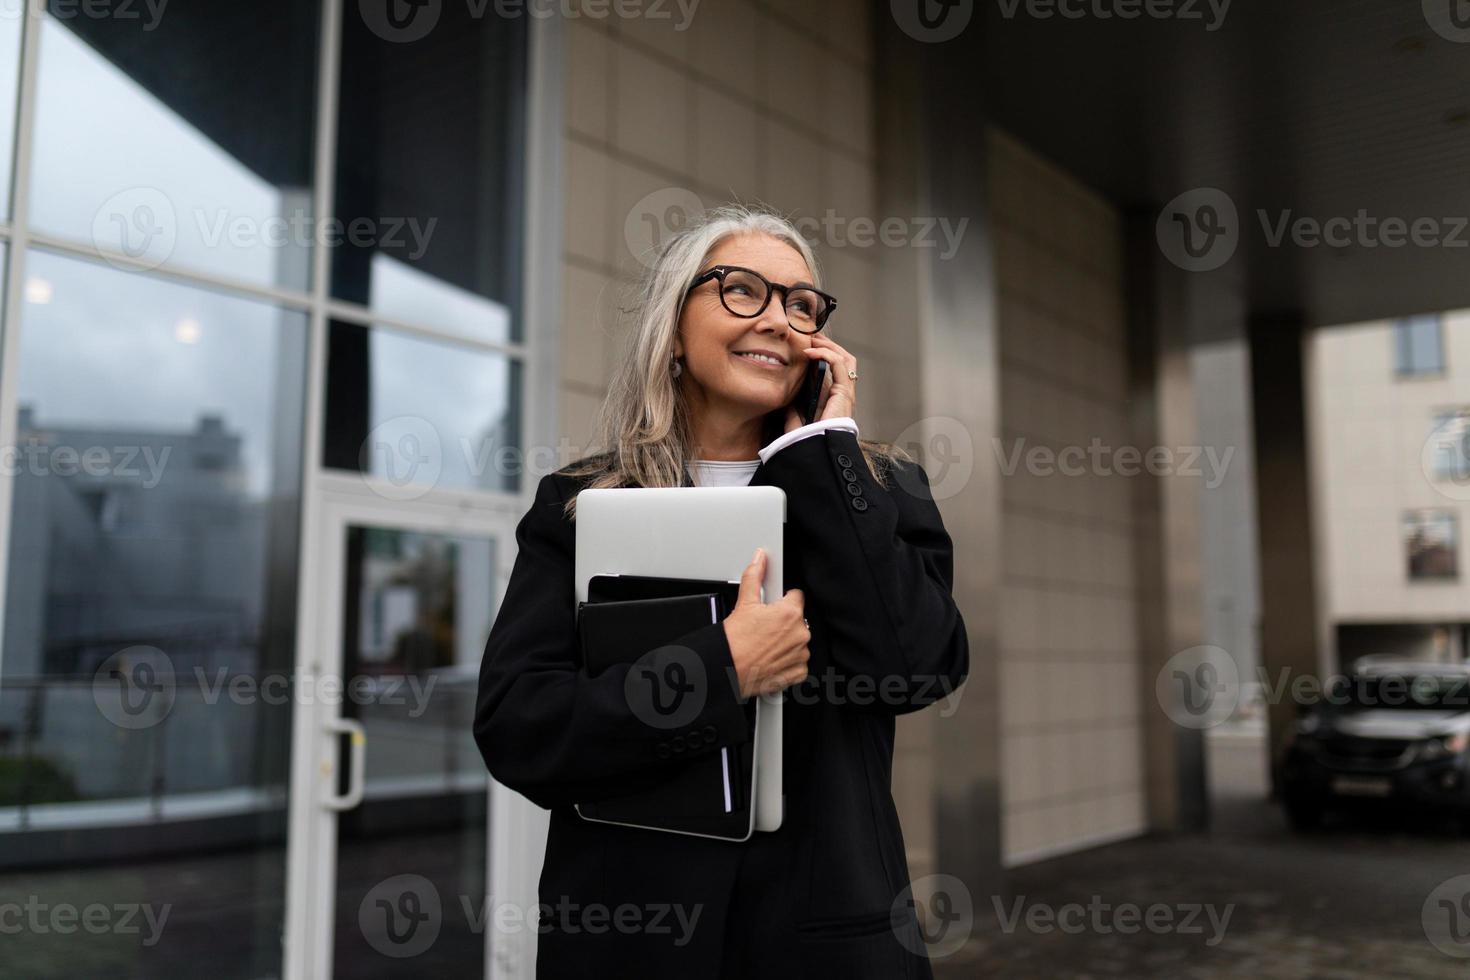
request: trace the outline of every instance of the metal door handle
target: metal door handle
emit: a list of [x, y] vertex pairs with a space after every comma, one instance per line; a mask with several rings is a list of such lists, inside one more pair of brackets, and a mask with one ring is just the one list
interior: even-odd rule
[[364, 727], [357, 719], [339, 718], [325, 724], [324, 729], [331, 735], [350, 735], [348, 755], [349, 776], [347, 792], [339, 795], [334, 792], [323, 801], [323, 806], [331, 811], [341, 812], [353, 809], [362, 802], [365, 785], [365, 770], [366, 734]]

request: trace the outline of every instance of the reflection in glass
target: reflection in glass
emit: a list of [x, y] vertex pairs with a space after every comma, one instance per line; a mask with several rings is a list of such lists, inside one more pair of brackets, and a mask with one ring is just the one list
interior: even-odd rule
[[391, 317], [453, 331], [471, 339], [494, 342], [518, 339], [523, 170], [526, 16], [481, 16], [471, 4], [445, 4], [419, 18], [433, 27], [411, 44], [385, 38], [384, 25], [365, 22], [368, 5], [349, 4], [344, 12], [334, 213], [345, 233], [332, 252], [332, 295]]
[[[257, 978], [280, 970], [290, 698], [264, 695], [269, 679], [290, 679], [294, 637], [302, 414], [307, 325], [303, 314], [36, 250], [28, 255], [19, 345], [19, 413], [0, 696], [0, 902], [18, 891], [51, 903], [144, 902], [173, 907], [163, 940], [146, 946], [139, 935], [88, 936], [86, 974], [96, 976], [191, 976], [208, 953], [211, 977]], [[80, 962], [74, 935], [27, 933], [6, 939], [5, 965], [28, 977], [64, 976]]]
[[169, 264], [263, 285], [307, 290], [312, 235], [310, 187], [317, 12], [313, 3], [274, 2], [242, 5], [170, 5], [154, 18], [150, 5], [139, 4], [140, 19], [80, 15], [78, 5], [65, 5], [69, 15], [44, 17], [41, 27], [31, 195], [32, 223], [38, 230], [123, 254], [150, 267]]
[[[490, 538], [449, 536], [354, 525], [347, 532], [342, 632], [345, 690], [354, 691], [343, 711], [366, 727], [366, 788], [363, 804], [340, 817], [335, 973], [347, 977], [479, 976], [482, 971], [484, 940], [481, 924], [486, 906], [487, 777], [471, 732], [479, 662], [494, 614], [496, 541]], [[441, 912], [437, 936], [422, 950], [408, 944], [423, 939], [387, 917], [401, 906], [406, 887], [421, 908], [436, 899]]]
[[517, 492], [525, 462], [521, 445], [521, 363], [504, 356], [389, 330], [333, 321], [330, 328], [324, 465], [368, 473], [387, 482], [383, 490], [398, 499], [412, 499], [432, 488]]

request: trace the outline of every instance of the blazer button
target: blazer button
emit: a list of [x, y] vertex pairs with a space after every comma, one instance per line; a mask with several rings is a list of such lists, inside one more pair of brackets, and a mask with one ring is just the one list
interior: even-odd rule
[[718, 733], [716, 728], [713, 724], [708, 724], [702, 729], [702, 733], [706, 741], [713, 744], [717, 737]]
[[845, 454], [841, 453], [837, 455], [836, 459], [839, 465], [845, 468], [852, 466], [852, 461], [850, 457]]
[[863, 497], [854, 497], [851, 503], [855, 510], [864, 511], [868, 508], [868, 501]]
[[686, 744], [683, 736], [674, 736], [670, 741], [670, 747], [675, 754], [680, 754], [686, 751]]
[[854, 482], [857, 480], [857, 475], [855, 471], [850, 468], [844, 468], [842, 471], [842, 476], [845, 481]]
[[860, 497], [862, 494], [862, 488], [857, 482], [849, 482], [846, 487], [848, 493], [855, 497]]
[[656, 747], [655, 751], [656, 755], [659, 759], [668, 759], [671, 755], [671, 751], [667, 742], [659, 742]]

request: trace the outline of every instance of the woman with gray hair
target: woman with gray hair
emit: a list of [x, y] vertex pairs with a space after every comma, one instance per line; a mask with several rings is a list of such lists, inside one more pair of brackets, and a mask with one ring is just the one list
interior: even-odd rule
[[[896, 716], [942, 700], [962, 683], [969, 665], [966, 629], [952, 598], [952, 548], [922, 469], [900, 448], [859, 438], [854, 415], [859, 372], [856, 357], [824, 332], [837, 300], [822, 289], [812, 249], [790, 222], [768, 211], [728, 205], [705, 213], [669, 241], [643, 280], [630, 356], [620, 364], [599, 419], [600, 452], [545, 477], [517, 530], [518, 556], [483, 660], [473, 733], [492, 775], [552, 814], [539, 892], [538, 978], [804, 978], [816, 972], [891, 980], [932, 976], [909, 888], [904, 843], [890, 788]], [[655, 751], [668, 734], [643, 723], [623, 695], [629, 667], [613, 667], [591, 676], [579, 670], [573, 597], [576, 495], [589, 487], [663, 487], [685, 485], [774, 485], [786, 492], [785, 596], [768, 604], [742, 600], [725, 619], [672, 641], [698, 655], [714, 682], [679, 754]], [[784, 689], [784, 818], [779, 830], [734, 842], [580, 820], [573, 804], [609, 799], [752, 737], [743, 705], [751, 696]], [[830, 366], [814, 420], [805, 425], [794, 399], [814, 360]], [[765, 572], [759, 553], [742, 576], [742, 598], [753, 595]]]

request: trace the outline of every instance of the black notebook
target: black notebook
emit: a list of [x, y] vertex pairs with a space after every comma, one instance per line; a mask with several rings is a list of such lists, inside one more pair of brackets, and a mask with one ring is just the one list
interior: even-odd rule
[[[752, 739], [658, 769], [647, 780], [632, 783], [628, 795], [577, 805], [576, 810], [584, 819], [655, 830], [743, 840], [751, 836], [754, 814], [754, 737], [758, 699], [750, 699], [745, 708]], [[579, 606], [577, 628], [582, 668], [594, 677], [612, 665], [637, 663], [644, 655], [700, 627], [721, 621], [729, 613], [738, 584], [629, 576], [595, 576], [589, 584], [590, 600]], [[666, 694], [634, 690], [640, 710], [656, 723], [667, 723], [670, 739], [684, 730], [678, 723], [678, 702], [655, 703]], [[707, 684], [729, 684], [730, 677], [705, 677]], [[666, 666], [672, 671], [682, 670], [676, 659]]]

